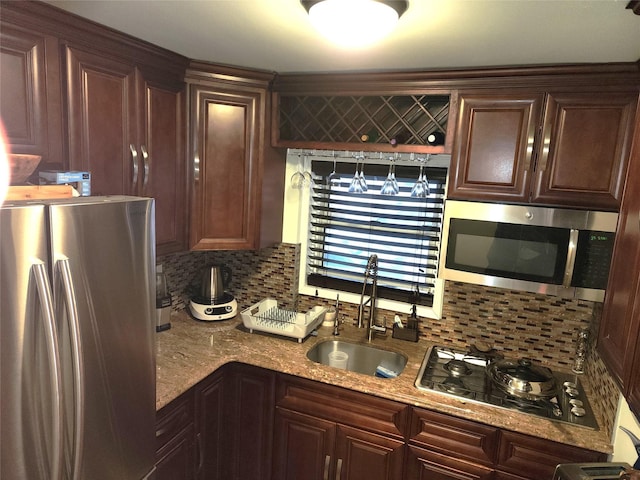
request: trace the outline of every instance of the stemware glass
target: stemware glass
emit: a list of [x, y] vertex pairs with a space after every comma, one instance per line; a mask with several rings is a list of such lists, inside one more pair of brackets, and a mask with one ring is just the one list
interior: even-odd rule
[[364, 157], [362, 157], [363, 159], [362, 166], [361, 164], [360, 171], [359, 176], [358, 176], [361, 188], [363, 192], [367, 192], [368, 191], [368, 187], [364, 174]]
[[290, 180], [291, 186], [294, 189], [302, 189], [310, 185], [312, 180], [312, 174], [308, 171], [304, 170], [306, 163], [307, 157], [305, 156], [302, 160], [302, 162], [298, 164], [297, 170], [292, 176]]
[[399, 192], [399, 186], [395, 177], [395, 166], [393, 162], [391, 162], [388, 174], [381, 188], [380, 193], [383, 195], [397, 195]]
[[423, 173], [423, 165], [420, 166], [419, 176], [411, 191], [410, 196], [412, 197], [425, 198], [429, 196], [430, 192], [427, 175]]
[[349, 194], [350, 193], [363, 193], [363, 189], [360, 180], [358, 168], [359, 162], [356, 162], [356, 164], [354, 176], [352, 180], [348, 189]]

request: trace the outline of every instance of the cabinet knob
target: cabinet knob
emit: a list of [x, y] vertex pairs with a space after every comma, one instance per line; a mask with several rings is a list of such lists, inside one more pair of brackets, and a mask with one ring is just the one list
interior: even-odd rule
[[528, 211], [526, 212], [525, 213], [525, 217], [528, 221], [529, 220], [533, 219], [533, 215], [534, 216], [532, 212]]

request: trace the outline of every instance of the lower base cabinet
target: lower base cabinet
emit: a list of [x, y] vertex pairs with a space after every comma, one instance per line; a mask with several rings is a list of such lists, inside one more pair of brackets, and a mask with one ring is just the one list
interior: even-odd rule
[[607, 461], [605, 454], [518, 433], [330, 385], [242, 364], [230, 364], [223, 367], [160, 410], [157, 416], [156, 480], [169, 480], [379, 480], [551, 480], [556, 464]]
[[394, 480], [402, 478], [405, 447], [404, 435], [410, 407], [404, 404], [287, 375], [282, 374], [277, 377], [276, 398], [276, 411], [273, 480], [305, 479], [330, 480]]
[[387, 480], [400, 479], [402, 475], [405, 442], [319, 418], [285, 409], [277, 408], [276, 415], [274, 462], [273, 479], [293, 479], [324, 480], [328, 479], [355, 480], [361, 479], [374, 480]]
[[194, 479], [196, 455], [194, 425], [194, 397], [192, 389], [159, 411], [157, 415], [156, 430], [156, 480], [169, 479]]

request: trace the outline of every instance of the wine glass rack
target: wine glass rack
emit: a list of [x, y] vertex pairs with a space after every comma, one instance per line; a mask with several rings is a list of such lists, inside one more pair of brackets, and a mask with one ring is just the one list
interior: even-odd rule
[[392, 145], [406, 145], [429, 146], [444, 144], [449, 114], [450, 99], [449, 95], [388, 95], [364, 96], [287, 95], [282, 93], [279, 98], [279, 140], [283, 142], [305, 142]]

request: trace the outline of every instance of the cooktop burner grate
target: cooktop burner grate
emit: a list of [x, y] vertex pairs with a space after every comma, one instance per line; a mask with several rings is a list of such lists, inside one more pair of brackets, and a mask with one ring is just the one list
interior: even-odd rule
[[[493, 357], [486, 357], [477, 352], [471, 353], [445, 347], [433, 346], [427, 351], [415, 383], [418, 389], [440, 393], [468, 401], [492, 405], [498, 407], [513, 410], [554, 420], [578, 425], [597, 430], [598, 426], [583, 389], [576, 375], [553, 372], [558, 387], [555, 397], [532, 400], [524, 399], [509, 394], [492, 381], [487, 372], [487, 367]], [[576, 401], [580, 402], [578, 409], [574, 408]]]

